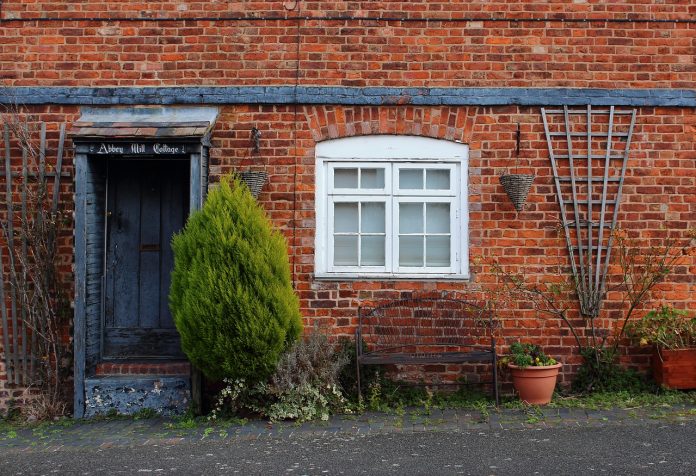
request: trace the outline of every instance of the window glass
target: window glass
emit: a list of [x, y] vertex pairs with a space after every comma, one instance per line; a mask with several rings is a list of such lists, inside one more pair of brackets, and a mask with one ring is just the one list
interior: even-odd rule
[[334, 188], [349, 188], [353, 189], [358, 188], [358, 168], [335, 168], [334, 171]]
[[405, 190], [411, 189], [412, 190], [419, 190], [423, 189], [423, 169], [400, 169], [399, 172], [399, 188]]
[[426, 266], [441, 267], [450, 266], [451, 257], [450, 256], [450, 236], [426, 236]]
[[361, 237], [361, 265], [368, 266], [384, 266], [385, 262], [385, 236], [366, 235]]
[[418, 235], [414, 236], [403, 235], [399, 237], [399, 265], [405, 267], [423, 267], [423, 236]]
[[378, 202], [374, 203], [367, 202], [362, 204], [362, 227], [361, 231], [365, 233], [385, 233], [385, 204]]
[[334, 207], [334, 232], [345, 233], [357, 233], [359, 230], [358, 207], [358, 203], [336, 203]]
[[400, 203], [399, 208], [399, 233], [423, 233], [423, 203]]
[[448, 169], [442, 170], [432, 169], [426, 170], [426, 189], [431, 190], [450, 190], [450, 172]]
[[385, 186], [385, 173], [384, 168], [362, 168], [361, 171], [361, 183], [360, 188], [365, 189], [383, 189]]
[[335, 235], [334, 240], [334, 265], [339, 266], [356, 266], [358, 263], [358, 236]]
[[427, 233], [450, 233], [450, 203], [428, 203], [426, 206], [426, 229]]

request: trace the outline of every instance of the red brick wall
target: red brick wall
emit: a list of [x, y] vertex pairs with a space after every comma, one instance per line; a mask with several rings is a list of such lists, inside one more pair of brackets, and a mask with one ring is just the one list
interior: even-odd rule
[[[292, 241], [294, 274], [307, 323], [317, 320], [333, 328], [337, 334], [351, 335], [356, 323], [356, 308], [360, 300], [392, 298], [407, 290], [463, 290], [477, 295], [482, 287], [495, 281], [489, 270], [474, 266], [472, 280], [467, 283], [367, 280], [340, 282], [314, 280], [314, 146], [319, 141], [332, 138], [370, 134], [407, 134], [461, 141], [470, 145], [470, 256], [495, 257], [514, 272], [527, 271], [532, 282], [557, 273], [559, 264], [567, 269], [568, 259], [565, 244], [556, 231], [560, 216], [539, 108], [497, 107], [418, 107], [412, 106], [370, 107], [308, 106], [298, 108], [297, 159], [292, 135], [294, 116], [292, 106], [227, 107], [218, 121], [211, 153], [211, 173], [217, 176], [229, 173], [237, 168], [267, 168], [272, 177], [260, 198], [273, 220]], [[647, 246], [659, 246], [664, 237], [677, 235], [696, 226], [696, 155], [694, 139], [695, 116], [691, 110], [675, 108], [641, 108], [638, 112], [621, 208], [618, 219], [620, 225]], [[523, 303], [504, 319], [504, 333], [509, 338], [529, 336], [571, 365], [565, 368], [569, 375], [580, 360], [573, 352], [574, 341], [559, 321], [539, 317]], [[530, 167], [525, 169], [537, 175], [524, 212], [517, 215], [497, 179], [511, 162], [515, 148], [516, 122], [522, 123], [521, 157], [530, 160]], [[692, 256], [655, 290], [653, 304], [670, 304], [696, 312], [696, 259]], [[257, 157], [249, 149], [250, 129], [256, 125], [262, 132], [261, 148]], [[604, 305], [605, 313], [619, 314], [619, 296]], [[646, 365], [647, 356], [639, 352], [629, 360], [640, 365]], [[601, 324], [608, 329], [613, 322], [603, 317]], [[296, 172], [297, 186], [292, 186]], [[293, 232], [292, 217], [297, 226]]]
[[[292, 85], [297, 78], [300, 85], [465, 87], [694, 88], [696, 24], [692, 22], [659, 22], [643, 20], [693, 20], [696, 6], [682, 0], [607, 2], [466, 1], [428, 2], [401, 1], [359, 2], [300, 1], [166, 2], [4, 0], [0, 7], [0, 79], [5, 86], [52, 86]], [[272, 176], [260, 199], [275, 222], [291, 241], [294, 274], [307, 322], [318, 320], [335, 328], [337, 334], [352, 334], [358, 300], [393, 296], [410, 289], [459, 289], [476, 293], [493, 278], [486, 270], [474, 266], [471, 283], [381, 281], [330, 282], [313, 280], [314, 214], [314, 148], [317, 140], [373, 133], [412, 134], [466, 142], [470, 145], [470, 256], [494, 256], [515, 269], [528, 269], [533, 280], [556, 271], [557, 262], [566, 263], [566, 251], [553, 232], [559, 217], [539, 108], [497, 107], [361, 107], [299, 106], [296, 118], [293, 106], [228, 106], [223, 109], [212, 138], [211, 173], [215, 177], [241, 167], [266, 167]], [[696, 225], [696, 114], [687, 108], [640, 108], [638, 116], [619, 223], [649, 243]], [[504, 321], [506, 336], [529, 336], [572, 365], [578, 364], [570, 338], [557, 322], [540, 320], [523, 305]], [[522, 153], [537, 176], [526, 211], [517, 216], [496, 178], [514, 155], [516, 122], [522, 127]], [[696, 261], [693, 257], [656, 291], [655, 300], [696, 311]], [[40, 119], [48, 122], [52, 141], [59, 122], [72, 123], [79, 112], [77, 107], [33, 107]], [[255, 156], [249, 147], [250, 128], [262, 130], [261, 151]], [[69, 238], [61, 246], [65, 267], [73, 259]], [[644, 366], [647, 357], [638, 351], [630, 360]], [[0, 402], [8, 396], [0, 370]], [[405, 18], [410, 21], [376, 20], [379, 16]], [[613, 313], [619, 303], [609, 301], [604, 308]], [[68, 189], [65, 203], [72, 204]]]
[[[488, 86], [636, 88], [692, 88], [696, 69], [693, 53], [696, 23], [656, 23], [643, 20], [693, 19], [695, 6], [676, 0], [655, 5], [652, 1], [624, 2], [612, 6], [602, 2], [298, 2], [301, 17], [300, 26], [300, 79], [302, 84], [358, 86]], [[287, 11], [295, 2], [72, 2], [12, 0], [2, 3], [2, 18], [7, 20], [0, 31], [0, 78], [13, 85], [262, 85], [290, 83], [296, 76], [297, 10]], [[436, 21], [381, 21], [351, 17], [442, 18]], [[163, 18], [171, 21], [107, 20], [114, 18]], [[60, 20], [64, 18], [104, 18], [100, 21]], [[553, 19], [602, 19], [578, 23]], [[218, 17], [243, 17], [247, 20], [212, 20]], [[487, 21], [483, 18], [502, 18], [510, 21]], [[456, 21], [461, 18], [482, 18], [473, 21]], [[322, 19], [339, 15], [345, 20]], [[49, 19], [44, 21], [27, 20], [36, 17]]]
[[[340, 282], [314, 280], [314, 147], [319, 140], [365, 134], [411, 134], [465, 142], [470, 145], [470, 256], [496, 257], [513, 271], [526, 270], [532, 281], [557, 273], [557, 264], [567, 266], [567, 250], [556, 234], [559, 213], [539, 108], [497, 107], [420, 107], [412, 106], [368, 107], [300, 106], [297, 112], [297, 124], [292, 106], [230, 106], [223, 109], [214, 132], [211, 153], [211, 180], [237, 169], [264, 168], [270, 172], [270, 180], [259, 198], [274, 222], [289, 237], [295, 280], [307, 325], [316, 322], [331, 327], [336, 335], [353, 335], [359, 301], [397, 297], [401, 292], [415, 290], [462, 290], [477, 298], [482, 288], [494, 282], [490, 271], [473, 264], [470, 282], [361, 280]], [[696, 117], [691, 110], [672, 108], [641, 108], [638, 115], [619, 221], [620, 225], [645, 241], [646, 246], [658, 243], [661, 238], [696, 226], [696, 154], [693, 136]], [[565, 368], [567, 379], [579, 362], [571, 338], [560, 322], [538, 316], [523, 303], [516, 303], [503, 320], [504, 339], [527, 337], [541, 344], [568, 364]], [[537, 175], [525, 211], [517, 215], [496, 178], [509, 165], [515, 149], [516, 122], [522, 123], [522, 157], [530, 160], [530, 170]], [[654, 292], [654, 304], [667, 303], [696, 312], [696, 258], [691, 257]], [[49, 122], [50, 139], [55, 141], [58, 122], [75, 120], [77, 107], [37, 107], [32, 110], [36, 117]], [[61, 242], [63, 270], [67, 273], [73, 256], [69, 236]], [[250, 129], [255, 126], [263, 132], [258, 155], [250, 149]], [[619, 301], [606, 301], [603, 312], [616, 314]], [[644, 367], [647, 355], [638, 351], [629, 360]], [[72, 207], [70, 187], [61, 196], [67, 207]], [[0, 400], [9, 395], [7, 388], [0, 388]], [[67, 154], [67, 170], [71, 170], [72, 153]], [[602, 325], [609, 326], [612, 322], [603, 318]], [[292, 137], [297, 126], [297, 142]]]
[[22, 17], [30, 18], [60, 16], [65, 17], [92, 17], [96, 15], [131, 16], [170, 18], [230, 15], [252, 15], [259, 16], [271, 14], [282, 15], [286, 11], [289, 16], [297, 12], [297, 4], [303, 16], [345, 15], [356, 16], [395, 16], [451, 18], [493, 16], [508, 15], [515, 18], [536, 17], [585, 19], [590, 18], [606, 18], [619, 19], [639, 17], [677, 19], [690, 19], [696, 9], [683, 0], [666, 0], [658, 3], [650, 0], [619, 0], [609, 4], [600, 0], [572, 1], [499, 0], [483, 1], [450, 0], [444, 1], [415, 1], [393, 0], [374, 1], [298, 0], [243, 0], [206, 2], [198, 0], [132, 1], [111, 0], [99, 2], [95, 0], [76, 0], [68, 3], [60, 0], [3, 0], [3, 13], [6, 18]]

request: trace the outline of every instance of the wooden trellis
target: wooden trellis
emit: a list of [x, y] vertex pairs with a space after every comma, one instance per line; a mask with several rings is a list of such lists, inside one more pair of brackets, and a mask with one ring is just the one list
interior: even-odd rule
[[[0, 314], [2, 319], [3, 349], [8, 384], [25, 385], [32, 383], [36, 363], [31, 351], [36, 344], [36, 333], [28, 330], [25, 311], [18, 302], [17, 291], [12, 283], [12, 272], [22, 273], [21, 265], [18, 261], [26, 262], [28, 247], [27, 238], [19, 234], [15, 225], [26, 222], [30, 211], [27, 207], [27, 192], [31, 184], [43, 183], [49, 193], [51, 212], [56, 215], [58, 208], [61, 178], [69, 176], [62, 172], [64, 145], [65, 139], [65, 125], [61, 125], [57, 152], [54, 164], [47, 166], [46, 147], [46, 123], [40, 124], [40, 139], [37, 164], [29, 164], [30, 152], [21, 139], [17, 138], [17, 150], [21, 150], [21, 169], [16, 171], [19, 161], [12, 158], [12, 140], [11, 127], [6, 123], [3, 128], [4, 166], [0, 172], [0, 177], [4, 178], [5, 206], [0, 220], [3, 230], [0, 251]], [[29, 132], [26, 128], [19, 135], [28, 136]], [[18, 254], [22, 256], [22, 260], [15, 259]], [[19, 196], [19, 203], [14, 202]], [[36, 219], [40, 219], [38, 213]]]
[[605, 292], [606, 277], [610, 260], [613, 236], [616, 225], [636, 115], [636, 109], [618, 110], [614, 106], [595, 109], [589, 106], [581, 109], [571, 109], [566, 106], [561, 109], [541, 109], [554, 180], [561, 211], [561, 219], [582, 314], [591, 317], [597, 317]]

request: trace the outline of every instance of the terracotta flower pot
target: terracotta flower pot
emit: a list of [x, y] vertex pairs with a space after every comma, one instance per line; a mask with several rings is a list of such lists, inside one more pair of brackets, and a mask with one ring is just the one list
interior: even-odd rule
[[528, 404], [543, 405], [550, 403], [556, 383], [557, 377], [562, 364], [558, 363], [550, 366], [536, 366], [520, 367], [513, 364], [508, 364], [512, 374], [513, 384], [518, 393], [521, 400]]
[[653, 371], [654, 377], [657, 383], [669, 388], [686, 390], [691, 389], [696, 389], [696, 348], [685, 348], [675, 350], [655, 349], [652, 359]]

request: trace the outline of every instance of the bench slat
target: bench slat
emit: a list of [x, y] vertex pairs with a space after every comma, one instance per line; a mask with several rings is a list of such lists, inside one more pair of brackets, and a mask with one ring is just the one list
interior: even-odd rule
[[479, 351], [477, 352], [457, 352], [435, 353], [378, 353], [362, 354], [359, 358], [359, 363], [364, 365], [397, 364], [465, 363], [470, 362], [492, 362], [494, 358], [493, 352]]

